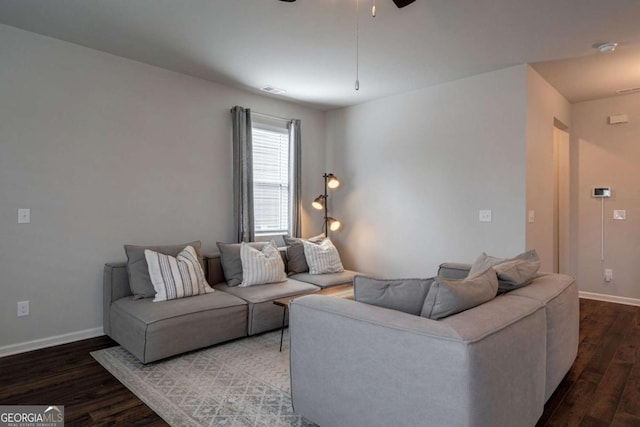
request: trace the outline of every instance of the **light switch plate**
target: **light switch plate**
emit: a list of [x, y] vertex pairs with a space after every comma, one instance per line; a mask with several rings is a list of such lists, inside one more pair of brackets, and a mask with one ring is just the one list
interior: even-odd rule
[[24, 209], [20, 208], [19, 210], [18, 208], [18, 223], [23, 224], [30, 223], [30, 209]]
[[626, 220], [626, 210], [614, 210], [613, 213], [613, 219], [616, 220]]
[[492, 222], [492, 211], [490, 210], [480, 210], [479, 213], [479, 221], [487, 223]]
[[18, 317], [27, 316], [29, 315], [29, 301], [19, 301], [17, 304], [17, 315]]
[[530, 223], [534, 223], [535, 221], [535, 211], [533, 210], [529, 210], [528, 213], [528, 222]]

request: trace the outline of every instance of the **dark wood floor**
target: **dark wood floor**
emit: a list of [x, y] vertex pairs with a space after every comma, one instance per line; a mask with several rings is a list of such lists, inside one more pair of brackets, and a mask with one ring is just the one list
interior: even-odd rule
[[[537, 426], [640, 426], [640, 307], [621, 305], [581, 299], [580, 332], [580, 344], [578, 356], [572, 368], [549, 401]], [[109, 425], [168, 425], [88, 355], [91, 351], [115, 345], [108, 337], [100, 337], [0, 359], [0, 404], [65, 404], [66, 426]]]
[[22, 354], [0, 358], [0, 405], [35, 404], [41, 405], [58, 404], [65, 406], [65, 426], [109, 426], [131, 425], [168, 426], [165, 422], [90, 356], [91, 351], [118, 345], [107, 336], [90, 339]]
[[577, 358], [569, 372], [545, 406], [545, 411], [537, 426], [640, 426], [640, 307], [580, 299], [580, 344]]

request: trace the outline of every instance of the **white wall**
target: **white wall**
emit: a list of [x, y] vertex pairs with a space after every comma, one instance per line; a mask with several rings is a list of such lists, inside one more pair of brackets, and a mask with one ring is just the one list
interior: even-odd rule
[[[572, 153], [578, 166], [577, 211], [571, 218], [577, 223], [578, 230], [575, 247], [577, 258], [577, 278], [580, 290], [617, 297], [640, 299], [640, 93], [592, 101], [572, 105], [572, 144], [578, 147], [577, 152]], [[613, 198], [605, 200], [605, 261], [601, 263], [601, 200], [592, 198], [591, 191], [594, 186], [612, 186]], [[612, 126], [607, 123], [608, 115], [629, 114], [629, 123]], [[613, 212], [616, 208], [626, 210], [627, 221], [613, 221]], [[603, 281], [603, 268], [613, 269], [614, 281], [608, 284]]]
[[[518, 66], [329, 112], [327, 116], [327, 171], [336, 173], [344, 184], [331, 195], [331, 214], [344, 222], [344, 229], [333, 234], [346, 264], [356, 270], [387, 276], [433, 276], [442, 261], [471, 262], [483, 251], [496, 256], [513, 256], [525, 248], [525, 167], [527, 66]], [[479, 209], [492, 209], [493, 223], [478, 223]]]
[[[535, 211], [535, 223], [526, 223], [526, 249], [536, 249], [541, 259], [541, 271], [554, 271], [555, 240], [554, 235], [555, 194], [554, 145], [554, 118], [559, 120], [565, 125], [570, 127], [570, 103], [536, 72], [530, 67], [526, 65], [527, 89], [526, 114], [526, 199], [527, 211], [531, 210]], [[522, 221], [527, 221], [524, 216]]]
[[[205, 251], [215, 250], [215, 241], [229, 241], [233, 238], [232, 221], [231, 138], [230, 107], [241, 105], [266, 114], [302, 119], [303, 143], [303, 197], [305, 210], [319, 190], [324, 169], [325, 113], [285, 102], [263, 97], [9, 27], [0, 24], [0, 351], [8, 345], [102, 327], [102, 270], [105, 262], [125, 259], [122, 244], [159, 244], [202, 240]], [[320, 226], [320, 215], [304, 211], [303, 226], [311, 232]], [[16, 318], [16, 302], [23, 300], [31, 301], [31, 316]], [[31, 208], [31, 225], [17, 224], [17, 208]]]

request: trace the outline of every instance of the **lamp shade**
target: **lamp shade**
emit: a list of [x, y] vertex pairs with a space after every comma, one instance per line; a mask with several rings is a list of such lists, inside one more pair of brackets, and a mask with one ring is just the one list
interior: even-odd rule
[[312, 203], [312, 207], [318, 210], [322, 210], [324, 207], [324, 195], [319, 195]]
[[327, 177], [327, 186], [332, 189], [338, 188], [340, 184], [340, 182], [338, 178], [333, 174], [328, 174]]
[[338, 220], [334, 218], [330, 217], [327, 218], [327, 223], [330, 230], [333, 231], [339, 230], [341, 226], [341, 222]]

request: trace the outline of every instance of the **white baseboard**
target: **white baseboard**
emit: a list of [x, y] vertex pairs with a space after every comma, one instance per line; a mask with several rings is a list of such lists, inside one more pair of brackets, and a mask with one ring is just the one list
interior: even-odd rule
[[602, 301], [623, 304], [636, 306], [640, 306], [640, 299], [616, 296], [612, 295], [595, 293], [579, 291], [579, 297], [582, 298]]
[[12, 355], [63, 344], [104, 335], [103, 327], [101, 327], [68, 333], [26, 342], [0, 347], [0, 357]]

